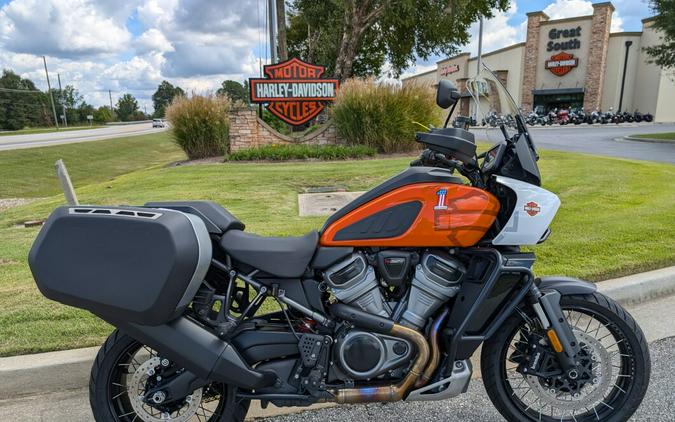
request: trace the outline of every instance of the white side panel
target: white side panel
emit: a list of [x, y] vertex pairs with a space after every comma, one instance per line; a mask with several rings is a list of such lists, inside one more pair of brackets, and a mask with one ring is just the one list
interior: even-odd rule
[[517, 197], [516, 205], [513, 213], [505, 226], [492, 242], [495, 245], [535, 245], [543, 236], [555, 216], [560, 205], [560, 199], [554, 194], [537, 186], [521, 181], [496, 175], [496, 182], [514, 191]]

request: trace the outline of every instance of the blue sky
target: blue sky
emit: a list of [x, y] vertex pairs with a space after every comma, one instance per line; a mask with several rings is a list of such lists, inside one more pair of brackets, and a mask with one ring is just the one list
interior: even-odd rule
[[[141, 104], [151, 110], [151, 96], [159, 83], [165, 79], [191, 92], [206, 93], [214, 91], [224, 79], [242, 80], [258, 74], [260, 64], [267, 56], [267, 36], [264, 32], [265, 0], [0, 0], [0, 68], [9, 68], [33, 80], [41, 87], [45, 85], [41, 56], [46, 55], [51, 73], [59, 73], [63, 82], [74, 85], [87, 101], [95, 105], [107, 104], [108, 89], [117, 97], [129, 92], [136, 96]], [[553, 19], [592, 13], [591, 0], [513, 0], [508, 12], [499, 12], [486, 22], [484, 51], [489, 51], [523, 41], [527, 12], [545, 10]], [[615, 0], [616, 12], [613, 18], [613, 30], [640, 31], [642, 19], [652, 15], [647, 2], [639, 0]], [[411, 65], [404, 75], [428, 70], [442, 57], [435, 56]], [[478, 28], [476, 24], [471, 27], [472, 42], [460, 50], [475, 53]]]

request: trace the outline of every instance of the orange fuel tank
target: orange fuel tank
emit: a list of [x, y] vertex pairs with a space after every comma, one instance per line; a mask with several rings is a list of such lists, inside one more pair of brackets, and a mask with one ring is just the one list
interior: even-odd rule
[[475, 245], [485, 234], [495, 220], [500, 207], [499, 200], [487, 191], [457, 183], [432, 182], [404, 185], [378, 196], [360, 205], [333, 221], [329, 219], [321, 234], [320, 244], [324, 246], [383, 247], [467, 247]]

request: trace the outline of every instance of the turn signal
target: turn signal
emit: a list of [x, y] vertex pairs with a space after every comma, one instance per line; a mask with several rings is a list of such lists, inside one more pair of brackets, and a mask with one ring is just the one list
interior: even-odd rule
[[551, 345], [556, 353], [560, 353], [564, 350], [563, 349], [562, 345], [557, 335], [553, 329], [549, 329], [547, 332], [547, 335]]

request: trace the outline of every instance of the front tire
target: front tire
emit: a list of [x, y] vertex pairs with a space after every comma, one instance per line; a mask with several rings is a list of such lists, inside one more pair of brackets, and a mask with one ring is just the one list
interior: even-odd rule
[[561, 297], [561, 306], [580, 343], [587, 352], [588, 362], [593, 371], [590, 380], [579, 384], [574, 392], [553, 386], [570, 384], [552, 382], [553, 377], [547, 379], [524, 375], [514, 369], [513, 360], [526, 332], [529, 338], [541, 327], [533, 312], [515, 313], [506, 321], [498, 332], [484, 344], [481, 361], [482, 374], [487, 393], [498, 411], [509, 421], [626, 421], [635, 412], [645, 396], [649, 382], [651, 365], [647, 342], [640, 328], [635, 321], [618, 303], [599, 293], [585, 295], [571, 295]]
[[[97, 422], [121, 422], [160, 421], [165, 420], [168, 412], [155, 409], [132, 400], [137, 400], [139, 392], [134, 390], [134, 373], [151, 359], [157, 357], [156, 352], [116, 329], [101, 347], [93, 364], [89, 385], [90, 403], [94, 417]], [[170, 413], [171, 419], [189, 422], [243, 422], [249, 407], [250, 400], [236, 401], [233, 387], [221, 384], [214, 383], [195, 391], [183, 405]]]

